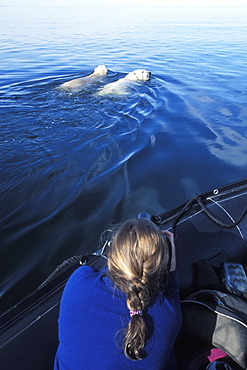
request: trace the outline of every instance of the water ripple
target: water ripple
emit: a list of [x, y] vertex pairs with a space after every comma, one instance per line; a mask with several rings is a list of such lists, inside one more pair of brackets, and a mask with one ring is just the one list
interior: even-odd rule
[[[170, 208], [192, 196], [194, 191], [204, 191], [246, 176], [246, 123], [247, 117], [246, 106], [246, 14], [247, 8], [209, 7], [138, 7], [138, 16], [127, 7], [99, 7], [95, 8], [59, 7], [2, 7], [0, 15], [1, 39], [1, 58], [0, 105], [1, 109], [0, 160], [1, 243], [0, 292], [5, 298], [5, 307], [39, 284], [62, 260], [80, 251], [84, 252], [97, 245], [99, 235], [109, 224], [144, 210], [154, 213]], [[138, 68], [150, 69], [153, 79], [132, 90], [132, 94], [122, 99], [110, 97], [102, 98], [95, 96], [97, 87], [90, 87], [74, 94], [61, 92], [55, 88], [67, 80], [89, 74], [97, 64], [105, 64], [111, 70], [105, 81], [111, 82]]]

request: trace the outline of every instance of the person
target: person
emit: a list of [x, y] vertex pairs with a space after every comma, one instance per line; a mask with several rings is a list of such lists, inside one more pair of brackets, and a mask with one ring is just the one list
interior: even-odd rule
[[120, 370], [133, 369], [166, 369], [172, 370], [176, 368], [176, 358], [173, 346], [181, 326], [181, 312], [176, 270], [175, 246], [173, 234], [168, 231], [162, 231], [151, 221], [144, 219], [132, 219], [124, 222], [113, 235], [110, 244], [107, 267], [97, 272], [88, 266], [81, 266], [72, 274], [65, 287], [61, 301], [59, 321], [59, 343], [54, 366], [54, 370], [107, 369], [116, 369]]

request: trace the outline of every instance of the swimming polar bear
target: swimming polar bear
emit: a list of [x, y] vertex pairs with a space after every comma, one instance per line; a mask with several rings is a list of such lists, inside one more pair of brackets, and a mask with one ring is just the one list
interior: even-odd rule
[[137, 82], [146, 81], [150, 80], [151, 76], [151, 72], [142, 69], [138, 69], [127, 74], [125, 77], [118, 80], [114, 82], [108, 84], [103, 87], [102, 89], [98, 90], [96, 94], [101, 96], [108, 95], [126, 95], [130, 93], [130, 89], [129, 89], [133, 83]]
[[73, 79], [64, 83], [57, 88], [60, 90], [69, 91], [71, 92], [80, 90], [84, 85], [87, 85], [99, 82], [102, 76], [106, 76], [108, 72], [106, 66], [104, 65], [100, 65], [95, 68], [93, 73], [87, 76], [79, 78]]

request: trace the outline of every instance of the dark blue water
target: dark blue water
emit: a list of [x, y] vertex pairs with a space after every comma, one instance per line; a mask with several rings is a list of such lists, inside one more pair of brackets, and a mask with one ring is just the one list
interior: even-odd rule
[[[57, 7], [21, 8], [1, 7], [0, 12], [0, 57], [1, 159], [0, 163], [1, 239], [0, 277], [1, 307], [5, 308], [35, 287], [63, 260], [75, 254], [96, 249], [101, 232], [111, 223], [144, 211], [158, 214], [203, 191], [246, 177], [247, 163], [247, 78], [246, 68], [247, 46], [247, 8], [193, 8], [189, 7], [139, 8], [103, 8]], [[138, 68], [144, 68], [152, 72], [152, 79], [135, 88], [131, 95], [123, 98], [96, 97], [94, 87], [72, 94], [59, 91], [55, 88], [67, 80], [89, 74], [99, 64], [105, 64], [110, 71], [106, 81], [113, 81]]]

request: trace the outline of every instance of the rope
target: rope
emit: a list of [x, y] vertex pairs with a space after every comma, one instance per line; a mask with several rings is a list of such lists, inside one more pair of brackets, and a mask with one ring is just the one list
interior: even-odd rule
[[242, 220], [246, 214], [247, 212], [247, 206], [245, 207], [240, 216], [236, 221], [234, 221], [230, 224], [223, 222], [220, 220], [209, 211], [203, 203], [201, 197], [199, 196], [197, 196], [197, 200], [202, 209], [209, 218], [214, 222], [220, 226], [224, 228], [230, 229], [238, 225]]
[[216, 224], [222, 227], [223, 228], [230, 229], [238, 225], [242, 220], [247, 213], [247, 206], [245, 207], [240, 216], [237, 220], [229, 224], [222, 221], [210, 212], [207, 207], [203, 204], [202, 198], [200, 195], [196, 194], [196, 196], [190, 199], [185, 205], [175, 220], [172, 226], [173, 232], [175, 235], [175, 229], [179, 221], [187, 210], [191, 207], [193, 203], [198, 203], [201, 208], [209, 219], [213, 221]]
[[196, 202], [196, 197], [191, 198], [187, 203], [186, 203], [184, 207], [181, 211], [180, 213], [175, 220], [172, 226], [172, 231], [175, 236], [175, 229], [179, 221], [182, 217], [185, 212], [186, 212], [188, 208], [189, 209], [194, 202]]
[[64, 261], [59, 265], [56, 268], [44, 281], [38, 288], [39, 289], [43, 288], [46, 284], [52, 280], [57, 273], [67, 265], [77, 262], [81, 262], [83, 258], [83, 255], [77, 255], [69, 258]]

